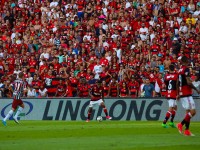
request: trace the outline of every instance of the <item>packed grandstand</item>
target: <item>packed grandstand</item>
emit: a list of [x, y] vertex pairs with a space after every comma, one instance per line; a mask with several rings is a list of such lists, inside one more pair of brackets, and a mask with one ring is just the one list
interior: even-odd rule
[[[200, 35], [200, 2], [197, 0], [1, 0], [0, 13], [0, 97], [12, 97], [12, 83], [17, 77], [20, 72], [24, 72], [28, 87], [23, 97], [89, 97], [88, 93], [90, 88], [97, 80], [103, 82], [105, 97], [159, 97], [165, 95], [165, 90], [164, 77], [167, 72], [170, 64], [174, 64], [177, 70], [180, 68], [179, 59], [184, 55], [190, 58], [190, 70], [191, 76], [196, 86], [200, 86], [199, 76], [200, 64], [200, 51], [199, 47]], [[142, 88], [146, 85], [152, 85], [148, 88]]]

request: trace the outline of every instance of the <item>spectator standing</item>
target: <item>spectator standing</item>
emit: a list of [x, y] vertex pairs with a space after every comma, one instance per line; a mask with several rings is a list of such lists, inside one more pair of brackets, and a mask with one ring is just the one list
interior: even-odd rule
[[150, 79], [148, 78], [146, 78], [146, 82], [143, 88], [143, 92], [145, 93], [145, 97], [148, 98], [156, 97], [155, 96], [155, 89], [154, 85], [150, 83]]
[[100, 65], [100, 61], [101, 60], [97, 59], [96, 64], [94, 67], [93, 71], [95, 75], [95, 79], [99, 79], [99, 76], [102, 71], [102, 65]]
[[14, 74], [18, 75], [17, 76], [18, 79], [18, 76], [21, 71], [18, 65], [15, 67]]
[[177, 38], [175, 37], [173, 40], [172, 49], [173, 47], [173, 54], [176, 54], [177, 57], [180, 51], [181, 46]]

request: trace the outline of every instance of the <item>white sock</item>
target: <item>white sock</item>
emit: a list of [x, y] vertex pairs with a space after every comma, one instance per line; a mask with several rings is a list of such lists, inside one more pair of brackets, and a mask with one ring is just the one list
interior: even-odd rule
[[21, 107], [19, 107], [14, 117], [15, 118], [17, 118], [22, 111], [24, 109]]
[[10, 110], [6, 116], [3, 120], [5, 121], [10, 118], [13, 113], [13, 110]]

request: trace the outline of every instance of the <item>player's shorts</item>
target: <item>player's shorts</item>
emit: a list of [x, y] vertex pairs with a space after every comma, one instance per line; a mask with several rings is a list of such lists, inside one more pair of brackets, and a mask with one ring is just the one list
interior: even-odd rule
[[97, 104], [100, 105], [103, 101], [104, 100], [100, 99], [96, 101], [90, 101], [89, 107], [92, 107]]
[[175, 99], [168, 99], [168, 101], [169, 107], [173, 107], [177, 106], [177, 103]]
[[195, 104], [192, 96], [187, 96], [189, 97], [184, 97], [180, 98], [181, 103], [183, 108], [187, 110], [195, 109]]
[[12, 104], [12, 108], [17, 109], [17, 107], [23, 104], [23, 101], [21, 99], [19, 100], [14, 99]]

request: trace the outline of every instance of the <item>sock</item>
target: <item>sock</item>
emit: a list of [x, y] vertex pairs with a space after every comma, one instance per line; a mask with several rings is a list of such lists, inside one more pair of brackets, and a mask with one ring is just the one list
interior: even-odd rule
[[166, 123], [170, 117], [171, 113], [170, 111], [167, 111], [166, 116], [163, 122], [165, 125]]
[[3, 120], [5, 121], [10, 118], [10, 117], [13, 113], [13, 110], [10, 110], [6, 116]]
[[103, 109], [106, 116], [108, 116], [107, 108], [105, 108]]
[[186, 129], [185, 127], [185, 130], [189, 130], [190, 122], [186, 122], [185, 125]]
[[191, 113], [189, 113], [191, 112], [187, 113], [184, 119], [185, 119], [185, 121], [189, 122], [192, 117]]
[[174, 120], [175, 114], [176, 116], [176, 112], [177, 111], [173, 110], [172, 110], [171, 114], [172, 112], [171, 117], [171, 122], [175, 121]]
[[182, 126], [186, 123], [184, 118], [181, 123], [182, 125]]
[[24, 109], [21, 107], [19, 107], [14, 117], [15, 118], [17, 118], [22, 111]]
[[190, 120], [192, 117], [191, 113], [190, 112], [186, 114], [184, 119], [181, 123], [182, 125], [186, 124], [186, 129], [189, 129]]
[[92, 113], [92, 109], [91, 108], [88, 112], [88, 118], [86, 119], [90, 119], [90, 117]]
[[189, 129], [190, 121], [190, 120], [192, 117], [192, 116], [190, 112], [186, 114], [185, 119], [185, 125], [187, 131]]

